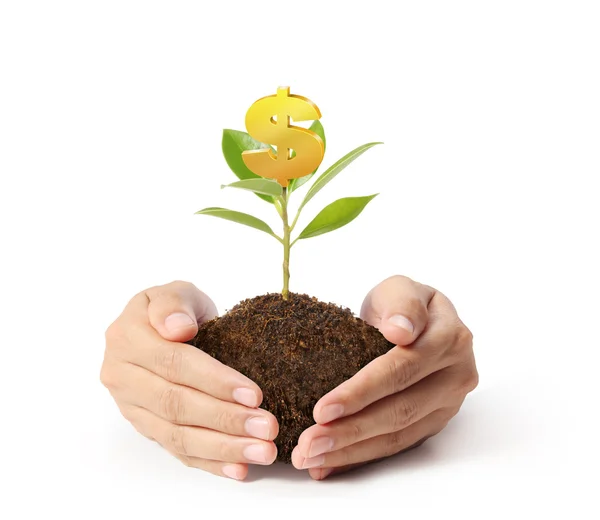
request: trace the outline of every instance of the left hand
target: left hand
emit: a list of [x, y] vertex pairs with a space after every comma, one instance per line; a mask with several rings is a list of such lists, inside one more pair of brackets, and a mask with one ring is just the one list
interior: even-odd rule
[[302, 433], [292, 455], [292, 462], [297, 469], [307, 469], [313, 479], [320, 480], [332, 474], [372, 461], [393, 455], [419, 445], [430, 437], [439, 433], [459, 410], [467, 394], [478, 385], [478, 377], [472, 346], [472, 334], [459, 318], [452, 303], [439, 291], [401, 276], [395, 276], [387, 279], [370, 291], [361, 308], [361, 318], [379, 329], [386, 338], [397, 346], [370, 363], [356, 374], [320, 399], [313, 410], [316, 423]]

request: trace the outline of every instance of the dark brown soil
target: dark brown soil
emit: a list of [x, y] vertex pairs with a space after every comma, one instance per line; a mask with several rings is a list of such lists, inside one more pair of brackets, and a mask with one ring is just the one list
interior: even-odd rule
[[321, 397], [350, 377], [375, 358], [387, 352], [393, 345], [386, 340], [378, 330], [352, 314], [350, 310], [322, 302], [309, 296], [291, 293], [287, 301], [279, 294], [269, 294], [242, 301], [226, 314], [202, 325], [197, 335], [190, 343], [255, 381], [263, 391], [264, 398], [261, 407], [273, 413], [278, 420], [280, 428], [276, 443], [278, 450], [278, 460], [288, 463], [301, 432], [313, 424], [313, 408]]

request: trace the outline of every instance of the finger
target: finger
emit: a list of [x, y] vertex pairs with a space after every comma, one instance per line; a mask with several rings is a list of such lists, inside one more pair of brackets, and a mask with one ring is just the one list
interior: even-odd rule
[[[109, 328], [106, 333], [107, 349], [110, 349], [111, 357], [140, 366], [171, 382], [191, 387], [225, 401], [237, 402], [245, 406], [255, 408], [259, 406], [263, 397], [258, 385], [245, 376], [191, 345], [166, 340], [148, 323], [148, 298], [142, 293], [132, 299], [125, 311]], [[122, 382], [115, 378], [104, 362], [101, 378], [105, 386], [118, 385]]]
[[[231, 464], [194, 457], [186, 456], [174, 452], [170, 452], [173, 456], [177, 458], [187, 466], [204, 470], [217, 475], [223, 476], [237, 480], [243, 480], [247, 477], [248, 469], [247, 464]], [[131, 422], [137, 431], [152, 441], [157, 441], [152, 437], [152, 433], [149, 429], [150, 425], [146, 422], [140, 423], [136, 406], [119, 404], [119, 408], [124, 417]]]
[[[169, 452], [187, 466], [204, 470], [219, 476], [223, 476], [237, 480], [243, 480], [247, 477], [248, 469], [247, 464], [230, 464], [217, 461], [182, 455], [175, 452]], [[125, 418], [130, 421], [137, 431], [152, 441], [157, 440], [152, 437], [152, 433], [149, 429], [151, 425], [147, 421], [139, 422], [139, 416], [138, 407], [130, 405], [119, 405], [119, 409]]]
[[186, 466], [203, 470], [219, 476], [230, 478], [236, 480], [244, 480], [248, 473], [248, 466], [245, 464], [231, 464], [217, 461], [182, 455], [178, 453], [170, 453], [176, 458], [182, 462]]
[[336, 468], [309, 468], [308, 472], [312, 479], [317, 481], [325, 479], [336, 474], [343, 473], [363, 466], [369, 463], [367, 462], [357, 464], [349, 465]]
[[329, 452], [335, 451], [368, 439], [403, 429], [427, 416], [436, 410], [452, 404], [461, 398], [459, 379], [455, 373], [447, 369], [433, 374], [403, 391], [380, 400], [357, 413], [325, 425], [318, 424], [310, 427], [301, 434], [298, 441], [298, 451], [302, 457], [311, 458]]
[[241, 405], [222, 401], [199, 391], [185, 386], [174, 384], [140, 367], [130, 364], [121, 364], [114, 369], [118, 371], [117, 377], [124, 383], [112, 391], [116, 399], [145, 409], [172, 423], [180, 425], [197, 426], [238, 436], [254, 437], [266, 440], [274, 440], [278, 433], [278, 424], [276, 419], [270, 412], [260, 409], [251, 409]]
[[466, 329], [458, 318], [455, 309], [447, 298], [439, 292], [435, 292], [429, 304], [429, 322], [426, 330], [413, 344], [410, 348], [396, 347], [374, 360], [354, 375], [320, 399], [315, 406], [313, 414], [315, 421], [320, 424], [324, 424], [359, 411], [378, 400], [401, 391], [433, 373], [443, 369], [456, 362], [456, 357], [451, 354], [451, 347], [457, 343], [456, 335], [462, 334]]
[[215, 305], [209, 297], [192, 284], [187, 282], [176, 281], [165, 285], [154, 287], [145, 291], [145, 295], [148, 300], [148, 318], [150, 323], [159, 333], [165, 339], [182, 342], [190, 340], [197, 334], [198, 324], [211, 319], [217, 315], [217, 310]]
[[390, 351], [374, 360], [352, 377], [341, 384], [318, 401], [314, 409], [313, 415], [315, 420], [318, 424], [325, 424], [340, 418], [355, 414], [369, 405], [387, 396], [400, 392], [436, 371], [445, 368], [441, 359], [425, 356], [420, 352], [413, 350], [407, 350], [400, 347], [394, 347]]
[[333, 452], [310, 458], [302, 457], [297, 446], [292, 453], [292, 463], [298, 469], [304, 469], [320, 467], [325, 468], [334, 468], [378, 459], [391, 456], [404, 450], [425, 438], [433, 436], [443, 429], [451, 416], [445, 408], [431, 414], [402, 430], [372, 438]]
[[183, 456], [232, 463], [249, 463], [263, 465], [273, 464], [277, 455], [277, 449], [273, 442], [234, 436], [199, 427], [175, 425], [142, 408], [133, 407], [131, 422], [139, 424], [139, 428], [147, 432], [170, 452]]
[[392, 343], [405, 346], [413, 343], [426, 327], [428, 320], [428, 306], [435, 292], [432, 288], [421, 284], [403, 276], [394, 276], [385, 280], [370, 291], [365, 298], [361, 310], [361, 318], [380, 330], [383, 335]]
[[[335, 468], [309, 468], [308, 472], [313, 480], [323, 480], [334, 475], [347, 472], [364, 466], [368, 464], [377, 462], [383, 459], [376, 459], [372, 461], [367, 461], [355, 464], [348, 465]], [[428, 439], [426, 437], [413, 445], [397, 453], [399, 454], [407, 452], [420, 446]]]

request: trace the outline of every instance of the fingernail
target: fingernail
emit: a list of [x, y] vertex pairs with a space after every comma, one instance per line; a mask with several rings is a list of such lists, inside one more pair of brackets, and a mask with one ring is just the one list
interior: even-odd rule
[[329, 476], [332, 473], [333, 469], [334, 468], [325, 468], [327, 469], [322, 469], [321, 472], [320, 479], [322, 480]]
[[238, 388], [234, 390], [233, 395], [234, 400], [243, 405], [249, 407], [254, 408], [258, 406], [258, 397], [255, 391], [247, 388]]
[[324, 463], [325, 459], [324, 455], [314, 457], [305, 459], [303, 465], [302, 464], [302, 469], [307, 469], [315, 467], [322, 466]]
[[326, 405], [321, 411], [320, 415], [322, 423], [327, 423], [332, 421], [342, 416], [344, 412], [343, 406], [339, 404], [335, 404], [331, 405]]
[[267, 463], [267, 456], [265, 446], [256, 444], [247, 446], [243, 451], [243, 454], [246, 459], [250, 461], [262, 463]]
[[308, 452], [308, 457], [314, 457], [321, 454], [326, 453], [332, 450], [333, 446], [333, 439], [329, 437], [316, 437], [311, 443]]
[[240, 480], [243, 478], [241, 469], [238, 467], [234, 465], [227, 465], [222, 468], [222, 470], [223, 474], [231, 479]]
[[193, 319], [188, 315], [184, 313], [173, 313], [165, 319], [165, 327], [171, 332], [175, 332], [182, 328], [186, 328], [195, 323]]
[[245, 429], [248, 434], [254, 437], [266, 440], [269, 440], [270, 432], [269, 422], [267, 419], [260, 417], [253, 417], [246, 420], [245, 425]]
[[411, 321], [404, 316], [399, 314], [396, 314], [387, 319], [388, 321], [395, 326], [407, 330], [411, 335], [414, 331], [414, 327]]

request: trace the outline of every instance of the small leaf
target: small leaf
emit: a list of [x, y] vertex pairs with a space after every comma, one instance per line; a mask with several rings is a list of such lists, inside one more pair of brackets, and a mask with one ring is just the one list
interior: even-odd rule
[[[288, 192], [291, 193], [300, 187], [311, 179], [318, 169], [318, 166], [313, 172], [303, 177], [298, 178], [290, 180], [288, 187]], [[319, 120], [315, 120], [310, 126], [309, 129], [316, 133], [322, 140], [324, 145], [324, 152], [326, 148], [326, 141], [324, 129], [322, 125]]]
[[239, 223], [262, 231], [276, 238], [281, 241], [281, 240], [273, 231], [270, 226], [260, 219], [245, 213], [235, 211], [217, 207], [210, 207], [199, 211], [195, 214], [208, 215], [213, 216]]
[[253, 179], [248, 179], [239, 181], [226, 185], [222, 185], [221, 188], [232, 187], [251, 191], [258, 194], [271, 195], [269, 196], [278, 197], [282, 195], [282, 187], [278, 182], [262, 178], [257, 178]]
[[[242, 158], [242, 152], [248, 150], [253, 150], [269, 148], [269, 146], [254, 139], [245, 132], [228, 129], [224, 129], [222, 139], [222, 148], [223, 154], [228, 165], [231, 170], [240, 180], [255, 179], [263, 179], [254, 173], [247, 167]], [[268, 202], [273, 203], [273, 199], [267, 195], [257, 193], [257, 196]]]
[[349, 223], [357, 217], [371, 200], [379, 194], [369, 196], [341, 198], [325, 207], [308, 225], [300, 234], [297, 239], [302, 239], [314, 237], [337, 229]]
[[313, 185], [311, 186], [306, 195], [298, 210], [300, 212], [305, 205], [309, 201], [328, 183], [352, 162], [370, 148], [378, 144], [384, 144], [380, 142], [371, 142], [358, 147], [344, 156], [319, 176]]

